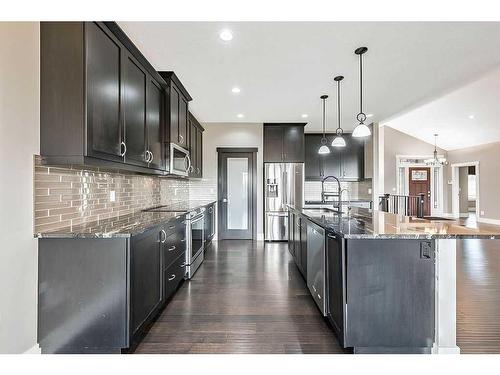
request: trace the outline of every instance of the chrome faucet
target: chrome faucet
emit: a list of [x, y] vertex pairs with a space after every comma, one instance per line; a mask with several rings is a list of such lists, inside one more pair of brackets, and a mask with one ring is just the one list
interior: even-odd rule
[[[327, 176], [322, 179], [322, 194], [321, 192], [322, 203], [326, 203], [326, 201], [325, 197], [329, 196], [330, 197], [338, 197], [337, 209], [340, 213], [342, 212], [341, 203], [341, 188], [340, 181], [336, 176], [330, 175], [332, 176]], [[325, 191], [324, 184], [328, 179], [334, 179], [337, 183], [338, 186], [337, 193]], [[333, 203], [335, 202], [334, 200]]]
[[347, 207], [348, 215], [350, 214], [351, 210], [351, 201], [349, 189], [345, 188], [340, 191], [339, 200], [342, 201], [342, 193], [345, 192], [347, 193], [347, 200], [348, 204]]

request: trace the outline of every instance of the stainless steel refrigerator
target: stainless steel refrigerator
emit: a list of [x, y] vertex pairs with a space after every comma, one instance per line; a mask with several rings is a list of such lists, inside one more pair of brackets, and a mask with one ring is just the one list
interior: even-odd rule
[[265, 241], [284, 241], [288, 240], [288, 213], [287, 204], [302, 207], [304, 200], [303, 194], [304, 176], [304, 163], [264, 163], [265, 176], [264, 180], [265, 184], [265, 229]]

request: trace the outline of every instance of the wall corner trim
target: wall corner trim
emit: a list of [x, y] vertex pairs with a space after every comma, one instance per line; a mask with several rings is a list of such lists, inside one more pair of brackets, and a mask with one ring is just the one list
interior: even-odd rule
[[41, 348], [37, 342], [33, 347], [30, 348], [23, 352], [23, 354], [42, 354], [41, 352]]

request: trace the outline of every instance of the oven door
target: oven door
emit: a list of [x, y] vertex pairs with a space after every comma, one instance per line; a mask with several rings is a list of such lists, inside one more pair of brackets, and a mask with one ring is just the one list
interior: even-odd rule
[[171, 142], [170, 147], [170, 174], [187, 177], [189, 170], [191, 166], [191, 161], [189, 151]]
[[194, 217], [191, 221], [191, 252], [190, 257], [191, 255], [190, 264], [203, 252], [204, 246], [204, 213], [201, 214]]

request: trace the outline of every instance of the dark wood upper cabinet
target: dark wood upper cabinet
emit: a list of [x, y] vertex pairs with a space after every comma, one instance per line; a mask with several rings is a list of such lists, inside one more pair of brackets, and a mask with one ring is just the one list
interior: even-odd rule
[[344, 138], [346, 142], [346, 148], [340, 148], [330, 146], [335, 134], [327, 134], [327, 144], [330, 149], [330, 153], [321, 155], [317, 153], [321, 143], [322, 134], [311, 133], [305, 135], [305, 180], [320, 180], [327, 176], [335, 176], [342, 180], [349, 181], [356, 181], [364, 179], [364, 140], [354, 138], [349, 134], [344, 134]]
[[166, 83], [166, 92], [168, 97], [166, 101], [167, 106], [166, 111], [166, 126], [169, 131], [169, 142], [174, 143], [186, 149], [189, 149], [189, 141], [188, 137], [189, 131], [188, 119], [189, 107], [188, 103], [193, 99], [191, 97], [174, 72], [170, 71], [161, 71], [160, 75]]
[[[124, 48], [112, 34], [106, 28], [94, 23], [87, 23], [85, 33], [86, 38], [87, 88], [88, 154], [100, 158], [118, 161], [122, 160], [121, 149], [120, 145], [123, 138], [122, 129], [121, 96], [123, 84], [121, 70], [123, 52]], [[45, 30], [50, 26], [42, 22], [42, 38], [46, 37], [51, 39], [59, 37], [53, 28], [46, 35]], [[46, 57], [51, 59], [55, 56], [47, 56], [52, 52], [57, 53], [53, 47], [42, 50], [42, 59]], [[54, 92], [52, 95], [62, 95], [65, 88], [69, 89], [70, 81], [65, 86], [63, 82], [57, 82], [64, 86], [58, 92]], [[42, 95], [51, 95], [44, 90], [51, 83], [47, 80], [43, 80]], [[74, 32], [83, 33], [83, 29], [76, 27]], [[42, 135], [44, 128], [47, 124], [42, 121]], [[42, 75], [46, 74], [47, 70], [43, 68]], [[64, 138], [60, 138], [58, 142], [64, 142]], [[46, 42], [55, 43], [54, 39]], [[82, 81], [79, 85], [85, 85]], [[63, 117], [58, 120], [63, 121]], [[83, 64], [82, 60], [79, 65]]]
[[125, 159], [126, 163], [146, 166], [148, 158], [146, 156], [147, 145], [146, 132], [146, 94], [147, 74], [130, 54], [125, 57], [124, 78], [123, 102], [124, 112], [124, 141], [126, 148]]
[[41, 22], [40, 28], [41, 104], [40, 146], [42, 162], [47, 164], [104, 166], [115, 169], [157, 174], [165, 174], [164, 130], [163, 91], [166, 83], [115, 22]]
[[150, 166], [157, 169], [164, 170], [166, 161], [164, 137], [164, 132], [162, 119], [164, 118], [163, 113], [163, 91], [161, 86], [154, 79], [150, 78], [148, 82], [147, 91], [147, 120], [148, 150], [150, 153]]
[[264, 162], [304, 162], [305, 156], [304, 154], [305, 148], [304, 129], [305, 123], [292, 124], [284, 123], [264, 123]]
[[202, 126], [194, 116], [194, 115], [189, 112], [188, 116], [189, 136], [189, 148], [191, 159], [191, 167], [189, 173], [189, 177], [197, 178], [201, 178], [203, 174], [202, 162], [203, 160], [203, 142], [202, 140], [204, 128]]

